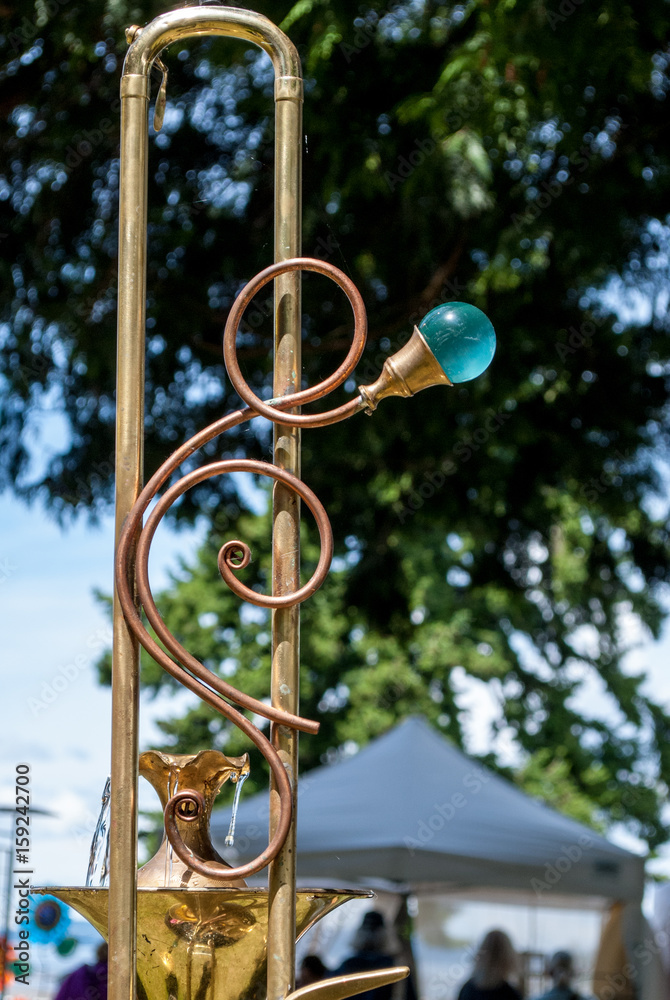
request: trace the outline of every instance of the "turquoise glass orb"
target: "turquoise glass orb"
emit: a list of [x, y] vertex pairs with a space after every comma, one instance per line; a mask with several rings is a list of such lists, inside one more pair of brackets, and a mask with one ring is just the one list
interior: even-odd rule
[[450, 302], [438, 306], [429, 312], [419, 324], [419, 330], [443, 370], [452, 383], [461, 383], [476, 378], [486, 370], [495, 354], [496, 340], [494, 328], [487, 316], [478, 308], [468, 303]]

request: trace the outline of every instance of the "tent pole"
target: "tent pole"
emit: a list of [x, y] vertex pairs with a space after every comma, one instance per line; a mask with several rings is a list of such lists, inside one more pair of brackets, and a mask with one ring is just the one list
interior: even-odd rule
[[413, 920], [410, 910], [410, 893], [403, 893], [400, 897], [400, 903], [394, 921], [394, 931], [401, 945], [399, 961], [410, 968], [410, 973], [407, 979], [394, 985], [394, 1000], [417, 1000], [419, 993], [417, 975], [417, 967], [412, 945]]

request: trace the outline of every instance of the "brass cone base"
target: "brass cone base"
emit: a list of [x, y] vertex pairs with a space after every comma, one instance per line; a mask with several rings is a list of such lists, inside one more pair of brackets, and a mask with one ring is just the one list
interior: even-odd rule
[[[140, 888], [137, 894], [137, 974], [138, 1000], [263, 1000], [266, 988], [266, 955], [268, 920], [268, 891], [263, 889], [205, 888], [200, 889]], [[352, 898], [368, 898], [374, 894], [367, 891], [335, 891], [316, 889], [296, 892], [296, 935], [297, 939], [326, 913]], [[77, 910], [107, 939], [108, 925], [108, 890], [104, 888], [49, 888], [30, 890], [36, 894], [51, 894]]]
[[453, 385], [435, 357], [418, 328], [415, 325], [412, 335], [405, 345], [385, 361], [382, 372], [377, 380], [370, 385], [359, 387], [359, 392], [369, 413], [373, 412], [380, 400], [388, 396], [410, 397], [423, 389], [437, 384]]

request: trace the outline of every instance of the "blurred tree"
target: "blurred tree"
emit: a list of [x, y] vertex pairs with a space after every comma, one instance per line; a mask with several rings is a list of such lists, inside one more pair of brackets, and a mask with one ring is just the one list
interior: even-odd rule
[[[306, 71], [304, 250], [347, 269], [366, 297], [372, 333], [358, 381], [369, 382], [427, 308], [447, 298], [473, 301], [489, 314], [499, 334], [500, 349], [489, 374], [471, 385], [384, 404], [375, 416], [304, 435], [304, 477], [330, 511], [338, 547], [337, 573], [306, 609], [304, 710], [324, 719], [321, 741], [303, 741], [307, 762], [374, 736], [407, 711], [421, 711], [462, 744], [465, 685], [484, 684], [499, 709], [494, 730], [511, 737], [526, 764], [526, 779], [544, 795], [552, 792], [538, 774], [554, 775], [560, 803], [581, 815], [592, 802], [594, 822], [623, 820], [653, 846], [667, 836], [660, 812], [670, 774], [669, 719], [622, 662], [635, 619], [658, 635], [670, 565], [670, 542], [662, 476], [668, 443], [667, 229], [668, 191], [668, 5], [649, 0], [642, 15], [622, 0], [580, 3], [507, 0], [444, 4], [421, 0], [360, 4], [303, 1], [260, 5], [298, 44]], [[28, 500], [38, 498], [61, 519], [106, 508], [111, 496], [119, 69], [124, 25], [144, 22], [161, 9], [154, 2], [37, 0], [28, 7], [7, 1], [2, 8], [3, 168], [0, 183], [3, 294], [1, 483]], [[237, 43], [201, 41], [170, 50], [169, 110], [151, 155], [148, 299], [147, 468], [151, 471], [179, 441], [235, 404], [220, 361], [220, 331], [235, 292], [271, 257], [272, 159], [271, 71], [267, 59]], [[266, 623], [244, 614], [238, 631], [231, 599], [211, 589], [216, 539], [258, 533], [244, 513], [250, 493], [231, 481], [206, 483], [191, 492], [174, 516], [213, 518], [215, 538], [164, 600], [169, 624], [200, 656], [256, 694], [267, 693]], [[344, 352], [349, 329], [346, 307], [323, 278], [305, 278], [305, 371], [311, 382], [333, 369]], [[268, 392], [269, 299], [260, 295], [238, 341], [245, 375], [258, 392]], [[209, 453], [269, 453], [264, 427], [232, 435]], [[189, 743], [224, 739], [199, 708], [189, 719]], [[170, 739], [185, 739], [184, 722], [165, 726]], [[209, 609], [217, 621], [195, 631], [196, 619]]]

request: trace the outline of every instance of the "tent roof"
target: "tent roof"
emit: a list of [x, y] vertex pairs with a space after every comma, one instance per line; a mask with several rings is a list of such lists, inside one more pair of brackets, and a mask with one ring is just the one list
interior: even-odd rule
[[[298, 875], [367, 883], [377, 880], [404, 884], [412, 889], [486, 886], [534, 892], [540, 902], [550, 903], [552, 894], [595, 896], [622, 899], [640, 899], [643, 889], [644, 859], [617, 847], [588, 828], [540, 803], [458, 751], [421, 718], [409, 718], [350, 758], [306, 773], [300, 780], [297, 831]], [[215, 813], [211, 825], [213, 842], [231, 864], [257, 856], [267, 842], [268, 796], [264, 791], [243, 803], [238, 813], [235, 854], [223, 847], [230, 811]]]

